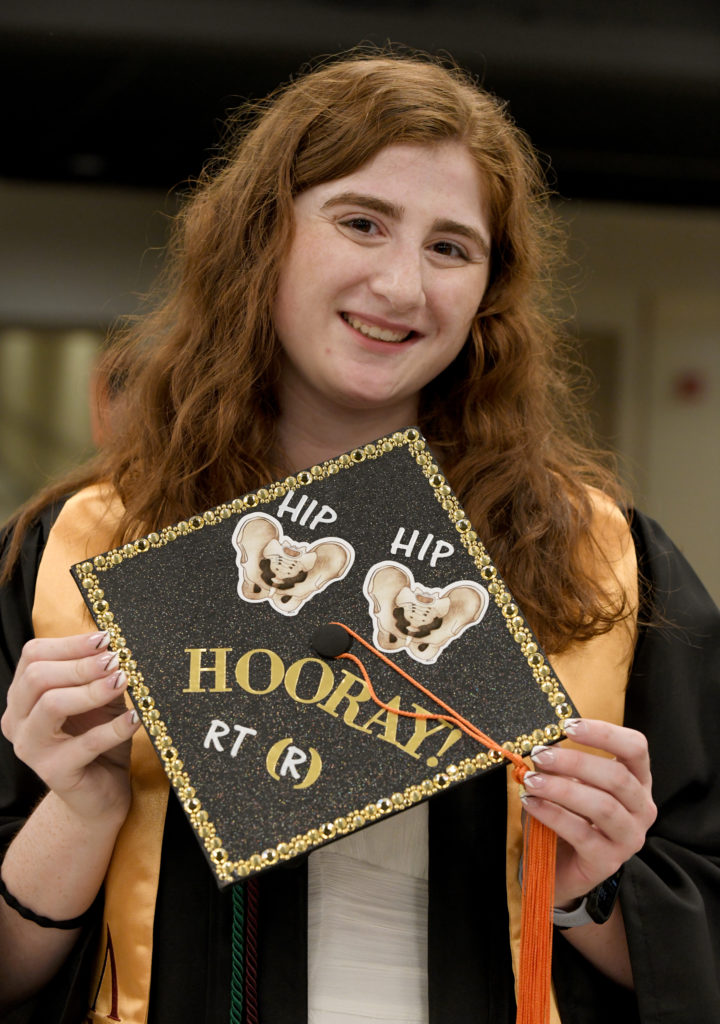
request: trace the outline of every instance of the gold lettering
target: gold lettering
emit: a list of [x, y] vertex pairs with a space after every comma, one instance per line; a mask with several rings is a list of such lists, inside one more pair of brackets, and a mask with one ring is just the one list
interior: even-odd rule
[[436, 756], [439, 760], [443, 756], [452, 745], [462, 738], [462, 731], [457, 728], [452, 730], [450, 736], [445, 739], [441, 748], [437, 751]]
[[308, 788], [314, 784], [320, 775], [322, 768], [322, 760], [318, 752], [315, 748], [309, 747], [310, 757], [310, 766], [304, 780], [292, 786], [295, 790], [299, 790]]
[[[428, 737], [442, 730], [452, 728], [447, 722], [441, 721], [432, 727], [428, 727], [431, 720], [419, 718], [414, 720], [414, 731], [412, 736], [402, 747], [403, 750], [415, 758], [419, 758], [418, 748]], [[412, 704], [413, 708], [417, 713], [426, 714], [426, 710], [416, 704]]]
[[[371, 699], [370, 694], [362, 678], [355, 675], [347, 670], [343, 670], [343, 677], [325, 703], [316, 705], [335, 717], [338, 717], [338, 706], [344, 701], [348, 701], [343, 717], [345, 724], [360, 731], [369, 732], [365, 727], [355, 724], [355, 719], [359, 710], [359, 704]], [[358, 689], [356, 694], [351, 694], [351, 690], [357, 684]]]
[[271, 746], [266, 757], [266, 766], [269, 773], [276, 781], [280, 781], [280, 777], [277, 772], [277, 763], [283, 751], [287, 747], [291, 746], [293, 742], [292, 737], [288, 737], [279, 740]]
[[[266, 649], [254, 649], [247, 652], [238, 660], [235, 670], [235, 675], [238, 685], [248, 693], [258, 695], [266, 694], [275, 690], [282, 682], [285, 670], [283, 661], [276, 652]], [[264, 689], [254, 689], [250, 682], [250, 661], [254, 655], [266, 655], [270, 661], [270, 676], [268, 684]]]
[[395, 712], [399, 711], [401, 699], [399, 695], [387, 702], [389, 708], [393, 708], [393, 711], [388, 711], [382, 708], [366, 722], [362, 728], [366, 731], [371, 731], [370, 728], [374, 723], [383, 726], [383, 730], [377, 734], [377, 738], [397, 746], [405, 750], [402, 744], [398, 742], [397, 737], [398, 716]]
[[[287, 670], [284, 681], [285, 688], [293, 700], [305, 704], [313, 704], [327, 697], [333, 688], [334, 678], [332, 670], [326, 662], [316, 658], [304, 658], [293, 663]], [[302, 697], [298, 695], [297, 688], [300, 676], [304, 667], [309, 664], [319, 665], [321, 669], [321, 674], [314, 694], [309, 697]]]
[[227, 684], [226, 673], [226, 654], [233, 648], [221, 648], [209, 649], [215, 656], [215, 661], [213, 665], [202, 666], [202, 655], [209, 650], [205, 648], [193, 649], [185, 649], [185, 653], [190, 653], [189, 684], [183, 691], [184, 693], [207, 692], [200, 684], [200, 675], [204, 672], [213, 672], [215, 676], [215, 684], [210, 692], [223, 692], [228, 691], [232, 688]]

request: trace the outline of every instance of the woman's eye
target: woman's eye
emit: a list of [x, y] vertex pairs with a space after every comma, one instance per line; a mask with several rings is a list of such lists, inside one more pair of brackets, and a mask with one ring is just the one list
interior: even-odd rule
[[342, 221], [342, 225], [360, 233], [368, 235], [374, 234], [377, 230], [377, 226], [371, 219], [364, 217], [353, 217]]
[[432, 247], [433, 251], [439, 255], [462, 260], [467, 261], [469, 257], [465, 249], [457, 243], [443, 240], [433, 243]]

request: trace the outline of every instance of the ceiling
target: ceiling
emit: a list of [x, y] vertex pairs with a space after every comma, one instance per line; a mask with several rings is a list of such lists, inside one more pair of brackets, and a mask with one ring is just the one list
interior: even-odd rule
[[395, 41], [437, 52], [446, 51], [479, 75], [486, 86], [509, 101], [512, 114], [550, 161], [553, 185], [564, 197], [717, 207], [720, 194], [720, 152], [717, 118], [720, 89], [720, 5], [710, 0], [606, 0], [600, 5], [582, 0], [366, 0], [361, 4], [327, 0], [130, 0], [32, 0], [4, 0], [0, 8], [0, 84], [4, 101], [0, 118], [0, 177], [45, 181], [93, 183], [168, 189], [196, 174], [217, 139], [226, 112], [245, 97], [259, 96], [297, 71], [306, 60], [365, 41]]

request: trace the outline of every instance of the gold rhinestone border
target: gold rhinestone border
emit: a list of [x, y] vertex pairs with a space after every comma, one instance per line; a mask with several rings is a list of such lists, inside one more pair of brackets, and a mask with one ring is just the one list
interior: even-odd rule
[[334, 475], [367, 460], [375, 460], [396, 449], [406, 447], [424, 475], [486, 585], [490, 595], [502, 612], [508, 631], [519, 646], [535, 681], [546, 697], [553, 716], [548, 725], [502, 743], [503, 748], [526, 757], [535, 745], [558, 741], [564, 734], [562, 724], [575, 713], [502, 579], [417, 429], [413, 428], [393, 434], [192, 517], [88, 560], [75, 567], [98, 627], [108, 630], [111, 650], [117, 653], [121, 667], [128, 675], [128, 685], [143, 722], [159, 754], [166, 773], [210, 859], [220, 882], [231, 882], [315, 848], [331, 839], [347, 835], [397, 810], [404, 809], [504, 760], [496, 751], [484, 751], [446, 767], [432, 777], [377, 800], [270, 848], [233, 862], [202, 804], [157, 707], [101, 587], [101, 575], [131, 558], [283, 497], [288, 492]]

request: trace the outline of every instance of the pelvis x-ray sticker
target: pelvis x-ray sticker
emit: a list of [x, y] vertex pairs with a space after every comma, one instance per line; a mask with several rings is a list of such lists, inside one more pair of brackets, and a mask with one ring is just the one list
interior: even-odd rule
[[423, 587], [404, 566], [393, 562], [382, 562], [372, 567], [366, 577], [363, 589], [369, 603], [374, 629], [374, 642], [381, 650], [391, 653], [404, 649], [409, 656], [419, 662], [430, 664], [435, 662], [443, 650], [467, 629], [481, 621], [488, 607], [488, 595], [484, 588], [472, 581], [462, 580], [451, 584], [443, 589]]
[[239, 570], [238, 595], [247, 602], [269, 601], [277, 611], [285, 615], [295, 615], [305, 603], [332, 583], [342, 579], [348, 572], [354, 561], [354, 550], [345, 540], [333, 537], [319, 539], [311, 544], [295, 541], [284, 535], [279, 522], [273, 517], [263, 513], [253, 513], [239, 523], [233, 535], [233, 544], [237, 552], [236, 562]]

